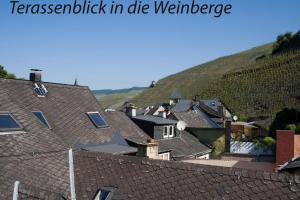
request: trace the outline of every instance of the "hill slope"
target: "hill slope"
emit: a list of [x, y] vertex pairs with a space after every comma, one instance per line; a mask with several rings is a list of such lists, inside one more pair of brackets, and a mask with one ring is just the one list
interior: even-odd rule
[[[215, 98], [220, 99], [236, 114], [243, 120], [256, 120], [267, 119], [263, 126], [268, 128], [278, 112], [285, 108], [295, 108], [300, 110], [300, 51], [293, 51], [276, 55], [271, 55], [272, 49], [272, 43], [234, 55], [218, 59], [214, 61], [198, 66], [168, 77], [159, 81], [157, 87], [146, 90], [139, 95], [134, 99], [134, 103], [141, 106], [147, 104], [155, 102], [167, 101], [168, 97], [172, 90], [176, 88], [180, 90], [184, 97], [191, 99], [197, 93], [202, 99]], [[267, 58], [260, 58], [267, 54]]]
[[222, 99], [226, 104], [230, 108], [242, 118], [246, 120], [250, 118], [253, 120], [269, 119], [269, 123], [263, 124], [267, 129], [276, 116], [276, 113], [280, 112], [285, 108], [292, 108], [300, 110], [300, 51], [291, 52], [269, 57], [247, 66], [243, 70], [236, 72], [223, 75], [223, 77], [215, 81], [211, 84], [203, 91], [202, 96], [206, 98], [211, 98], [216, 97]]
[[270, 54], [272, 51], [273, 44], [268, 44], [263, 46], [254, 48], [244, 52], [237, 54], [220, 58], [210, 62], [200, 65], [194, 67], [178, 73], [167, 77], [157, 82], [157, 86], [146, 90], [133, 99], [133, 103], [134, 103], [138, 106], [143, 106], [160, 102], [166, 102], [169, 96], [174, 89], [178, 89], [182, 94], [186, 98], [192, 99], [195, 94], [201, 95], [204, 89], [213, 81], [222, 77], [226, 73], [232, 72], [240, 70], [248, 64], [255, 63], [257, 58], [267, 54]]

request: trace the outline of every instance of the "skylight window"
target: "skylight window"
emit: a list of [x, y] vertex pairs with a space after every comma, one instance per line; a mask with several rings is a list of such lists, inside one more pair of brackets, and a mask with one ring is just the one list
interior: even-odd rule
[[107, 127], [108, 126], [104, 119], [102, 117], [99, 113], [100, 112], [88, 112], [87, 114], [92, 122], [93, 122], [96, 127], [99, 128]]
[[23, 128], [22, 127], [11, 114], [7, 113], [0, 113], [0, 129], [8, 130], [12, 129], [14, 130], [19, 129]]
[[50, 126], [47, 120], [44, 115], [41, 111], [36, 111], [32, 112], [44, 126], [50, 129]]
[[107, 187], [100, 189], [97, 193], [97, 194], [94, 199], [95, 200], [111, 200], [113, 196], [113, 192], [114, 192], [116, 188]]

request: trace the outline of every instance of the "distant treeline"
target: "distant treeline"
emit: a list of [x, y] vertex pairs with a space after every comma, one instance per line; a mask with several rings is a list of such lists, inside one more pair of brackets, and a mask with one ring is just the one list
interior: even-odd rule
[[290, 32], [283, 34], [278, 36], [272, 53], [275, 54], [276, 54], [292, 50], [299, 49], [300, 49], [300, 31], [294, 34]]

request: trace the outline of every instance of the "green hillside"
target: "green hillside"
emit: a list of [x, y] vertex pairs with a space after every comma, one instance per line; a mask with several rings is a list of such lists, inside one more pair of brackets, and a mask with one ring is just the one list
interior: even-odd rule
[[185, 98], [192, 99], [197, 93], [201, 99], [210, 99], [214, 98], [221, 99], [229, 108], [233, 112], [243, 120], [263, 120], [262, 126], [269, 128], [277, 113], [281, 111], [285, 108], [294, 108], [300, 110], [300, 51], [290, 51], [272, 55], [273, 44], [269, 44], [260, 47], [254, 48], [244, 52], [230, 56], [224, 57], [202, 65], [197, 66], [174, 75], [165, 78], [159, 81], [157, 87], [146, 90], [136, 97], [134, 101], [138, 106], [142, 106], [159, 102], [166, 102], [170, 93], [176, 88], [182, 93]]
[[143, 91], [141, 88], [136, 88], [138, 89], [127, 90], [126, 92], [124, 91], [117, 92], [110, 94], [105, 95], [101, 94], [101, 96], [99, 93], [95, 94], [95, 95], [98, 100], [100, 104], [104, 108], [118, 109], [122, 107], [125, 102], [129, 102], [133, 98], [139, 94]]
[[268, 57], [246, 67], [240, 71], [223, 75], [223, 77], [215, 81], [211, 84], [203, 91], [201, 96], [204, 98], [212, 98], [216, 97], [222, 99], [230, 109], [236, 113], [241, 118], [245, 120], [250, 119], [255, 120], [270, 119], [263, 125], [267, 128], [275, 118], [277, 113], [281, 111], [285, 108], [292, 108], [300, 110], [300, 51], [291, 52]]
[[248, 65], [256, 62], [256, 59], [265, 55], [271, 54], [273, 46], [273, 44], [268, 44], [263, 46], [257, 47], [241, 53], [229, 56], [223, 57], [207, 63], [200, 65], [194, 67], [173, 75], [167, 77], [159, 81], [158, 82], [156, 87], [147, 89], [133, 99], [133, 103], [134, 103], [138, 106], [144, 106], [155, 103], [159, 102], [163, 102], [167, 101], [169, 96], [174, 89], [178, 89], [182, 94], [186, 98], [192, 99], [195, 94], [201, 95], [207, 86], [208, 87], [210, 83], [216, 80], [221, 78], [225, 74], [231, 72], [238, 71], [242, 69]]

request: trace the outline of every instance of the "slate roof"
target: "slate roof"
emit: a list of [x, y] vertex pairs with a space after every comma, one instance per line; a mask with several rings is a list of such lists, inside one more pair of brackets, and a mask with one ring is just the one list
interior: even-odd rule
[[156, 116], [148, 115], [138, 115], [140, 116], [136, 116], [131, 119], [136, 120], [148, 122], [156, 125], [164, 125], [173, 124], [177, 124], [178, 121], [170, 119], [168, 119]]
[[63, 151], [61, 152], [57, 152], [38, 154], [25, 155], [21, 156], [7, 157], [0, 157], [0, 199], [6, 200], [7, 199], [12, 199], [13, 194], [14, 182], [18, 180], [20, 183], [20, 188], [19, 192], [22, 197], [32, 197], [28, 199], [34, 199], [33, 196], [37, 199], [57, 199], [58, 196], [70, 199], [69, 182], [68, 151]]
[[[136, 140], [144, 140], [143, 136], [139, 139], [142, 134], [135, 134], [136, 127], [134, 123], [120, 115], [113, 115], [107, 118], [107, 113], [102, 110], [96, 99], [91, 92], [88, 87], [43, 82], [48, 91], [45, 98], [38, 97], [34, 90], [33, 82], [24, 80], [0, 79], [0, 111], [8, 111], [19, 121], [24, 128], [24, 133], [9, 135], [0, 135], [0, 156], [8, 156], [42, 152], [47, 152], [63, 150], [73, 147], [80, 144], [98, 144], [110, 141], [112, 135], [119, 132], [121, 134]], [[99, 112], [108, 124], [107, 128], [96, 128], [89, 118], [86, 113], [95, 111]], [[32, 111], [42, 111], [50, 124], [51, 129], [45, 128], [40, 122], [32, 113]]]
[[287, 171], [295, 169], [300, 169], [300, 157], [299, 155], [297, 156], [284, 164], [281, 166], [280, 166], [278, 170], [281, 171]]
[[117, 130], [117, 132], [121, 135], [127, 140], [137, 144], [143, 144], [147, 143], [147, 140], [151, 139], [150, 137], [133, 122], [132, 121], [125, 113], [121, 112], [107, 112], [106, 116], [107, 116], [115, 126]]
[[[232, 168], [228, 168], [170, 161], [154, 160], [140, 157], [116, 155], [83, 151], [73, 151], [76, 196], [78, 200], [93, 199], [99, 189], [109, 187], [115, 188], [113, 195], [113, 199], [300, 199], [300, 177], [296, 175], [266, 172]], [[51, 200], [64, 199], [70, 199], [70, 191], [68, 157], [68, 152], [59, 152], [47, 153], [6, 158], [1, 158], [0, 183], [0, 199], [12, 199], [13, 186], [16, 180], [20, 181], [19, 191], [20, 199], [47, 199]]]
[[198, 106], [206, 112], [206, 113], [215, 117], [222, 118], [223, 116], [222, 117], [218, 111], [218, 106], [222, 106], [223, 105], [221, 101], [217, 100], [200, 100], [199, 104]]
[[190, 100], [179, 100], [178, 103], [177, 102], [171, 110], [173, 112], [186, 112], [190, 110], [191, 110], [191, 108], [193, 104], [194, 103]]
[[220, 128], [220, 126], [207, 116], [202, 110], [195, 108], [196, 109], [185, 112], [173, 112], [173, 115], [179, 120], [183, 121], [187, 123], [187, 127], [192, 128]]
[[172, 138], [168, 139], [164, 139], [158, 140], [159, 146], [159, 152], [162, 152], [171, 151], [171, 155], [175, 160], [178, 159], [187, 158], [197, 154], [203, 155], [211, 152], [211, 149], [206, 146], [200, 142], [199, 141], [198, 139], [189, 133], [185, 131], [182, 131], [180, 135], [177, 137]]
[[162, 199], [166, 200], [171, 199], [300, 199], [300, 178], [296, 176], [258, 171], [244, 170], [239, 169], [210, 166], [170, 161], [152, 160], [144, 158], [124, 156], [117, 156], [88, 152], [75, 152], [74, 162], [75, 167], [76, 194], [78, 199], [92, 199], [100, 187], [112, 187], [116, 188], [113, 195], [113, 199]]
[[178, 99], [182, 99], [182, 96], [178, 90], [175, 90], [171, 93], [170, 98], [170, 99], [174, 99], [174, 100]]

